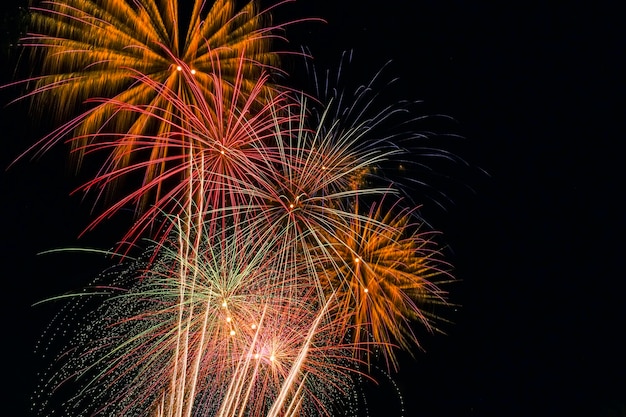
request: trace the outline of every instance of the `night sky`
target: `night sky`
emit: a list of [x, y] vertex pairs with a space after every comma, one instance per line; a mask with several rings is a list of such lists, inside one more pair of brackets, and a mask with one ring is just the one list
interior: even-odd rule
[[[626, 121], [626, 33], [619, 9], [600, 2], [571, 1], [562, 6], [540, 2], [508, 2], [418, 1], [389, 1], [371, 6], [355, 0], [332, 2], [300, 0], [277, 9], [277, 21], [320, 16], [327, 23], [301, 23], [286, 32], [292, 46], [307, 44], [320, 66], [336, 66], [343, 51], [352, 50], [364, 83], [390, 59], [386, 74], [397, 77], [402, 99], [423, 100], [423, 114], [442, 114], [450, 117], [435, 127], [443, 134], [440, 144], [467, 162], [437, 166], [444, 178], [435, 183], [449, 197], [438, 204], [424, 198], [424, 217], [443, 234], [458, 282], [448, 287], [452, 299], [462, 306], [445, 312], [454, 323], [445, 327], [448, 335], [422, 335], [424, 350], [402, 358], [399, 373], [392, 375], [403, 395], [406, 416], [433, 417], [492, 416], [626, 416], [626, 308], [623, 294], [626, 218], [622, 203], [626, 186], [626, 159], [622, 151]], [[0, 174], [3, 228], [2, 239], [3, 350], [5, 361], [4, 416], [27, 416], [29, 397], [41, 366], [32, 351], [56, 306], [31, 306], [41, 299], [82, 287], [108, 263], [95, 256], [71, 254], [36, 255], [43, 250], [74, 246], [103, 248], [114, 228], [105, 225], [77, 240], [91, 217], [90, 200], [68, 194], [81, 183], [67, 166], [66, 150], [59, 146], [36, 162], [23, 161]], [[43, 133], [41, 125], [25, 116], [24, 107], [11, 106], [0, 111], [3, 169]], [[386, 383], [374, 392], [369, 415], [391, 417], [398, 402]], [[2, 83], [9, 82], [18, 55], [2, 51]], [[14, 90], [0, 90], [3, 105], [13, 97]], [[3, 47], [12, 31], [3, 17]], [[3, 16], [12, 16], [11, 5], [2, 3]]]

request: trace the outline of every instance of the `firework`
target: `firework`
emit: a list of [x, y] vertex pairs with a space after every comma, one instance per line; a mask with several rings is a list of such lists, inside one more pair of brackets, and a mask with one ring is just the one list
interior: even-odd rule
[[[120, 265], [105, 275], [94, 288], [93, 297], [103, 299], [91, 313], [85, 315], [86, 319], [57, 359], [58, 365], [46, 380], [53, 394], [66, 384], [78, 387], [79, 395], [72, 395], [63, 408], [64, 413], [78, 416], [96, 414], [133, 416], [137, 415], [184, 416], [209, 413], [224, 416], [237, 415], [242, 412], [251, 415], [285, 412], [290, 407], [322, 415], [333, 406], [330, 398], [338, 392], [350, 390], [352, 376], [357, 374], [357, 362], [346, 345], [337, 339], [327, 306], [320, 308], [310, 278], [299, 278], [307, 272], [295, 263], [288, 279], [278, 274], [285, 270], [283, 257], [275, 255], [281, 248], [275, 241], [261, 243], [249, 237], [237, 235], [212, 245], [181, 242], [189, 237], [189, 229], [176, 218], [173, 239], [157, 244], [156, 254], [151, 250], [146, 253], [146, 261]], [[47, 398], [38, 412], [51, 412]]]
[[[196, 105], [198, 96], [221, 95], [214, 100], [244, 108], [238, 100], [244, 100], [247, 106], [264, 106], [277, 89], [272, 83], [257, 81], [278, 70], [278, 53], [271, 50], [270, 45], [280, 27], [271, 25], [269, 13], [260, 9], [256, 0], [238, 10], [234, 0], [217, 0], [207, 12], [204, 1], [194, 1], [187, 17], [176, 0], [162, 2], [151, 0], [136, 1], [116, 0], [101, 2], [78, 0], [44, 1], [30, 8], [31, 18], [30, 33], [21, 40], [22, 45], [32, 50], [34, 62], [39, 62], [42, 75], [23, 81], [30, 89], [21, 99], [33, 97], [33, 111], [46, 111], [46, 116], [63, 121], [62, 125], [37, 143], [25, 153], [40, 154], [61, 141], [69, 138], [77, 164], [81, 165], [86, 153], [102, 142], [111, 152], [107, 162], [108, 172], [120, 171], [130, 164], [141, 165], [144, 160], [161, 161], [143, 167], [143, 185], [150, 184], [156, 178], [167, 174], [169, 158], [176, 158], [182, 147], [166, 139], [179, 124], [171, 121], [181, 118], [169, 96], [164, 96], [152, 86], [157, 83], [191, 105]], [[142, 107], [142, 114], [119, 111], [118, 103]], [[111, 148], [108, 135], [102, 133], [126, 133], [124, 139]], [[155, 201], [165, 197], [159, 187], [149, 187]], [[217, 105], [213, 110], [215, 117], [229, 110]], [[107, 186], [114, 189], [116, 176], [109, 176]], [[140, 208], [150, 206], [145, 193]], [[149, 144], [146, 135], [159, 138]]]
[[[415, 209], [402, 208], [398, 201], [388, 205], [384, 199], [371, 207], [364, 215], [354, 216], [348, 232], [341, 230], [327, 239], [332, 242], [334, 258], [318, 264], [324, 266], [320, 273], [323, 285], [336, 296], [338, 305], [337, 314], [337, 330], [349, 336], [358, 345], [365, 344], [372, 350], [381, 350], [389, 363], [397, 367], [394, 350], [398, 348], [409, 349], [420, 345], [411, 323], [419, 320], [427, 330], [436, 329], [437, 315], [432, 315], [430, 309], [433, 304], [447, 304], [447, 295], [438, 285], [452, 280], [449, 274], [450, 265], [445, 262], [433, 236], [433, 232], [421, 231], [422, 223], [415, 214]], [[361, 209], [357, 203], [353, 209], [358, 213]]]
[[[123, 208], [132, 208], [138, 217], [121, 240], [131, 245], [150, 242], [140, 259], [119, 264], [101, 277], [90, 292], [82, 293], [67, 312], [84, 316], [71, 337], [47, 373], [40, 389], [51, 394], [38, 403], [38, 414], [180, 417], [201, 416], [269, 416], [330, 415], [353, 394], [354, 381], [368, 377], [372, 355], [381, 352], [389, 368], [398, 368], [396, 351], [421, 346], [413, 325], [420, 322], [428, 331], [437, 330], [439, 316], [430, 308], [448, 302], [441, 286], [451, 277], [433, 232], [426, 230], [415, 205], [400, 197], [406, 192], [396, 180], [385, 176], [386, 168], [408, 158], [408, 142], [423, 136], [414, 132], [392, 133], [390, 127], [406, 127], [416, 119], [402, 103], [378, 108], [376, 86], [380, 73], [369, 83], [352, 91], [317, 87], [315, 100], [272, 83], [279, 55], [269, 47], [277, 28], [253, 0], [238, 10], [232, 0], [217, 0], [205, 15], [203, 0], [194, 1], [188, 17], [183, 17], [176, 1], [110, 1], [56, 0], [33, 8], [33, 33], [22, 40], [41, 59], [43, 75], [30, 80], [35, 107], [63, 97], [55, 117], [66, 121], [30, 149], [40, 153], [64, 139], [70, 143], [79, 163], [87, 156], [103, 154], [103, 162], [78, 190], [108, 198], [106, 207], [87, 228], [93, 228]], [[67, 398], [60, 406], [55, 402], [57, 396]], [[129, 255], [118, 246], [116, 255]]]
[[[296, 104], [285, 94], [277, 94], [268, 101], [261, 98], [268, 80], [267, 76], [260, 77], [252, 90], [246, 93], [240, 88], [245, 81], [239, 72], [229, 101], [221, 87], [225, 84], [218, 82], [219, 74], [214, 74], [215, 81], [210, 96], [190, 80], [192, 99], [184, 101], [177, 92], [142, 75], [141, 81], [170, 103], [173, 113], [158, 118], [159, 122], [167, 126], [167, 133], [156, 135], [134, 135], [114, 133], [98, 133], [98, 141], [80, 149], [88, 153], [108, 153], [108, 158], [94, 178], [80, 187], [80, 191], [101, 193], [121, 178], [133, 177], [145, 171], [155, 174], [149, 178], [144, 176], [143, 182], [136, 187], [126, 187], [131, 193], [114, 199], [112, 204], [92, 222], [88, 229], [92, 228], [124, 207], [138, 207], [147, 195], [158, 195], [151, 206], [143, 211], [123, 240], [132, 243], [154, 224], [160, 213], [185, 213], [200, 219], [208, 209], [216, 216], [236, 215], [236, 209], [249, 202], [250, 189], [257, 187], [261, 173], [271, 168], [268, 160], [274, 159], [273, 133], [277, 126], [286, 127], [291, 116], [287, 108]], [[136, 118], [155, 117], [152, 106], [105, 100], [117, 113], [134, 114]], [[143, 157], [146, 148], [163, 148], [164, 157]], [[119, 149], [129, 149], [122, 158], [135, 161], [130, 164], [117, 159]], [[239, 61], [242, 68], [247, 64], [242, 56]], [[196, 208], [190, 211], [191, 204]], [[153, 235], [159, 232], [152, 230]]]

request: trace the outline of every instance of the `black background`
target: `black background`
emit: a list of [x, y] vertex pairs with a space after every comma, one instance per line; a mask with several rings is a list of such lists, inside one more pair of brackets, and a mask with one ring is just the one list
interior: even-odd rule
[[[336, 64], [342, 51], [352, 49], [365, 83], [374, 71], [391, 59], [390, 74], [398, 76], [403, 98], [423, 100], [425, 113], [442, 113], [454, 118], [441, 127], [464, 138], [441, 142], [468, 162], [470, 166], [445, 166], [451, 179], [445, 210], [424, 203], [432, 225], [444, 233], [459, 282], [449, 288], [453, 299], [463, 306], [449, 311], [455, 324], [446, 328], [448, 335], [423, 335], [425, 351], [403, 356], [399, 372], [392, 375], [403, 395], [405, 416], [626, 416], [626, 308], [623, 301], [625, 216], [622, 204], [626, 181], [623, 147], [625, 116], [626, 33], [618, 6], [602, 2], [532, 2], [396, 1], [378, 2], [300, 0], [277, 8], [277, 21], [319, 16], [327, 22], [295, 24], [287, 33], [293, 45], [307, 44], [321, 66]], [[90, 203], [68, 193], [80, 183], [67, 168], [65, 149], [58, 147], [36, 162], [21, 162], [1, 174], [2, 240], [3, 350], [5, 361], [4, 415], [27, 415], [29, 399], [39, 369], [32, 352], [55, 307], [31, 305], [37, 301], [81, 285], [106, 265], [99, 257], [70, 255], [36, 255], [46, 249], [77, 246], [100, 247], [111, 239], [105, 226], [76, 240], [90, 218]], [[12, 106], [0, 111], [3, 169], [40, 134], [38, 124], [25, 116], [23, 108]], [[372, 394], [370, 416], [396, 415], [398, 400], [386, 383]], [[3, 82], [10, 80], [17, 55], [3, 53]], [[3, 3], [3, 15], [12, 15], [12, 5]], [[14, 91], [2, 90], [3, 105]], [[5, 18], [4, 38], [11, 34]]]

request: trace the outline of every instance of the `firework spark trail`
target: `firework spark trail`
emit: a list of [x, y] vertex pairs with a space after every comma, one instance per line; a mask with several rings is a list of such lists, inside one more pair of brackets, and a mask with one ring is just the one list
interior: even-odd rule
[[[273, 417], [278, 416], [287, 401], [289, 393], [293, 391], [294, 387], [300, 378], [307, 378], [301, 376], [303, 364], [306, 358], [319, 326], [325, 316], [329, 306], [332, 301], [333, 297], [331, 296], [323, 307], [319, 311], [316, 318], [310, 326], [304, 342], [303, 342], [297, 357], [290, 369], [288, 375], [285, 379], [276, 399], [267, 415], [269, 417]], [[301, 385], [304, 381], [298, 385], [297, 391], [300, 392]]]
[[[120, 100], [135, 103], [167, 104], [150, 91], [133, 82], [133, 70], [142, 73], [165, 85], [186, 88], [185, 84], [180, 84], [176, 69], [180, 62], [199, 79], [210, 78], [216, 58], [222, 63], [222, 83], [228, 85], [238, 69], [237, 61], [244, 50], [249, 63], [257, 62], [267, 67], [278, 62], [278, 54], [270, 50], [271, 39], [280, 27], [269, 24], [270, 15], [264, 11], [259, 11], [258, 2], [251, 1], [238, 11], [233, 0], [217, 0], [205, 14], [203, 1], [196, 0], [187, 25], [188, 32], [184, 43], [180, 39], [181, 27], [177, 1], [159, 2], [148, 0], [137, 2], [113, 0], [96, 4], [82, 0], [58, 0], [44, 2], [41, 7], [31, 7], [33, 33], [22, 40], [23, 45], [33, 49], [36, 56], [42, 55], [44, 59], [42, 66], [45, 75], [37, 80], [37, 88], [31, 93], [46, 101], [45, 93], [54, 93], [67, 97], [58, 111], [61, 116], [88, 97], [120, 95]], [[255, 65], [250, 65], [244, 70], [251, 80], [256, 79], [260, 71]], [[86, 131], [99, 129], [102, 118], [93, 115], [89, 121], [95, 122]]]

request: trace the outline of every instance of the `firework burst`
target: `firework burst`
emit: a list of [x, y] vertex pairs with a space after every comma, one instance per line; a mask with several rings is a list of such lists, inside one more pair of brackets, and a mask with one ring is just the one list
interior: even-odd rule
[[[79, 189], [84, 192], [97, 192], [99, 196], [122, 178], [142, 177], [141, 183], [125, 195], [115, 201], [90, 224], [92, 228], [124, 207], [135, 207], [139, 213], [148, 195], [157, 196], [151, 206], [144, 210], [123, 240], [132, 243], [154, 224], [160, 212], [173, 213], [184, 211], [200, 220], [207, 210], [211, 210], [215, 217], [225, 217], [224, 211], [236, 217], [236, 209], [249, 202], [250, 189], [255, 188], [263, 172], [271, 168], [267, 159], [274, 159], [274, 130], [278, 126], [285, 129], [291, 116], [288, 108], [296, 104], [285, 94], [277, 94], [269, 99], [262, 99], [269, 76], [261, 76], [252, 90], [246, 93], [241, 88], [244, 81], [243, 72], [239, 72], [230, 99], [221, 88], [224, 84], [216, 81], [210, 96], [191, 80], [193, 100], [181, 99], [180, 95], [166, 86], [143, 76], [139, 79], [169, 102], [173, 112], [158, 117], [158, 122], [167, 126], [167, 133], [156, 135], [134, 135], [114, 133], [98, 133], [98, 141], [80, 148], [87, 153], [108, 153], [108, 158], [97, 174]], [[134, 114], [136, 118], [149, 117], [155, 118], [155, 109], [148, 105], [134, 105], [107, 99], [107, 104], [116, 109], [116, 113]], [[156, 150], [164, 156], [151, 154], [145, 158], [146, 149]], [[120, 149], [127, 149], [129, 154], [119, 155]], [[242, 56], [239, 61], [242, 68], [246, 65]], [[217, 81], [220, 75], [213, 74]], [[137, 161], [130, 164], [127, 160]]]
[[[284, 258], [275, 254], [282, 249], [274, 242], [260, 243], [255, 239], [237, 234], [216, 244], [186, 242], [190, 230], [175, 218], [173, 239], [159, 244], [144, 257], [150, 261], [134, 262], [116, 267], [102, 278], [94, 289], [92, 299], [100, 305], [93, 310], [58, 357], [58, 365], [45, 380], [52, 394], [67, 384], [78, 387], [80, 395], [73, 395], [64, 403], [63, 413], [74, 415], [134, 415], [184, 416], [212, 414], [228, 416], [241, 414], [259, 415], [306, 409], [312, 415], [323, 415], [333, 406], [330, 398], [350, 389], [352, 375], [356, 375], [357, 364], [346, 345], [335, 339], [334, 324], [327, 321], [329, 304], [320, 310], [310, 278], [298, 278], [307, 272], [298, 265], [292, 265], [291, 280], [279, 275], [284, 269]], [[48, 406], [56, 403], [47, 399], [41, 403], [40, 413], [53, 412]], [[101, 303], [96, 300], [107, 294]]]
[[[380, 349], [389, 363], [397, 367], [394, 349], [398, 347], [409, 350], [412, 345], [419, 346], [419, 342], [412, 326], [417, 319], [429, 330], [436, 329], [437, 316], [431, 313], [432, 305], [447, 304], [447, 294], [438, 286], [451, 280], [449, 273], [451, 268], [444, 260], [431, 232], [421, 231], [422, 223], [415, 214], [415, 209], [402, 208], [398, 201], [388, 205], [384, 200], [371, 206], [363, 216], [354, 216], [347, 235], [343, 229], [328, 238], [332, 243], [334, 259], [319, 264], [327, 266], [319, 273], [325, 279], [324, 284], [336, 297], [338, 305], [336, 318], [338, 331], [351, 337], [354, 343]], [[354, 208], [357, 214], [361, 209], [357, 203]]]
[[[20, 99], [33, 98], [33, 111], [45, 111], [47, 116], [64, 123], [23, 154], [39, 155], [59, 142], [69, 138], [78, 167], [82, 164], [85, 154], [101, 144], [112, 152], [107, 162], [108, 173], [120, 172], [130, 165], [142, 166], [144, 186], [168, 174], [170, 158], [180, 157], [181, 148], [176, 141], [165, 140], [173, 134], [179, 136], [177, 129], [181, 116], [171, 95], [161, 95], [164, 89], [188, 104], [202, 106], [198, 97], [214, 97], [213, 117], [230, 117], [222, 113], [233, 111], [223, 105], [234, 105], [240, 110], [262, 107], [272, 98], [279, 87], [267, 81], [268, 73], [276, 74], [279, 54], [270, 47], [281, 27], [272, 25], [269, 11], [260, 9], [258, 1], [254, 0], [238, 9], [234, 0], [217, 0], [207, 12], [204, 1], [194, 1], [187, 17], [176, 0], [161, 2], [150, 0], [132, 2], [125, 0], [98, 2], [79, 0], [42, 1], [30, 9], [30, 33], [21, 40], [22, 45], [32, 50], [34, 62], [41, 62], [41, 75], [20, 82], [28, 85], [28, 92]], [[159, 186], [148, 186], [155, 201], [166, 197]], [[130, 106], [141, 106], [141, 113], [119, 111], [120, 102]], [[111, 148], [109, 134], [126, 134]], [[106, 182], [109, 189], [115, 188], [117, 175], [108, 175]], [[141, 208], [149, 206], [149, 201], [144, 193]], [[144, 167], [144, 160], [156, 161]], [[156, 139], [151, 142], [146, 140], [146, 135]], [[213, 122], [226, 125], [227, 121]]]
[[[262, 67], [275, 67], [278, 61], [277, 53], [270, 51], [270, 40], [278, 28], [268, 24], [269, 14], [259, 10], [258, 1], [251, 1], [239, 10], [233, 0], [218, 0], [205, 12], [205, 1], [195, 0], [189, 16], [184, 16], [177, 0], [162, 2], [151, 0], [136, 1], [116, 0], [95, 3], [83, 0], [42, 1], [40, 5], [31, 7], [31, 33], [22, 40], [21, 44], [32, 49], [35, 57], [42, 60], [42, 76], [29, 80], [36, 85], [30, 94], [43, 104], [57, 97], [65, 97], [56, 108], [57, 117], [65, 117], [86, 99], [94, 97], [114, 97], [121, 101], [136, 104], [150, 103], [156, 108], [169, 109], [169, 102], [149, 88], [135, 82], [135, 73], [141, 73], [185, 96], [189, 91], [188, 79], [191, 75], [204, 88], [209, 88], [215, 81], [214, 75], [218, 61], [223, 90], [230, 91], [239, 72], [245, 73], [244, 89], [253, 88]], [[101, 123], [109, 118], [109, 110], [104, 102], [81, 121], [80, 131], [90, 133], [100, 130]], [[144, 131], [144, 119], [119, 117], [116, 121], [120, 127], [118, 131], [128, 130], [136, 133]], [[242, 69], [238, 61], [242, 55], [246, 57], [246, 66]]]

